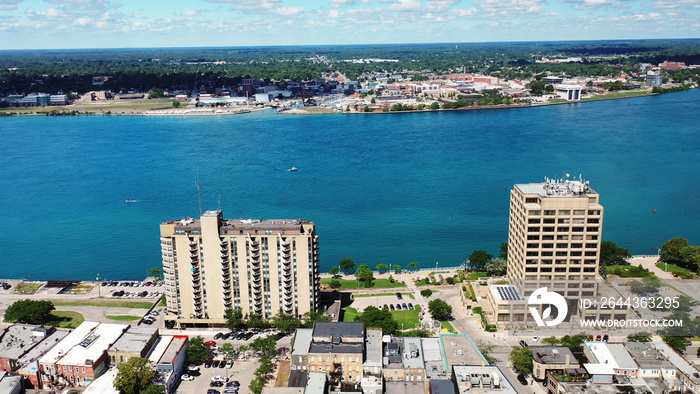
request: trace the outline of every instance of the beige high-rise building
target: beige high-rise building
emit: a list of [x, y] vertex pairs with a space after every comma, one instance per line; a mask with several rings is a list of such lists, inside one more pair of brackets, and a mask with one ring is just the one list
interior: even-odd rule
[[603, 207], [599, 201], [599, 194], [585, 181], [564, 179], [552, 180], [548, 179], [543, 183], [516, 184], [511, 191], [508, 248], [508, 263], [507, 278], [520, 292], [522, 296], [527, 297], [536, 289], [545, 286], [551, 291], [557, 292], [567, 299], [570, 313], [575, 313], [578, 298], [595, 297], [597, 292], [597, 280], [603, 221]]
[[204, 212], [199, 220], [190, 218], [164, 222], [160, 227], [167, 313], [166, 320], [175, 320], [180, 327], [201, 327], [219, 325], [225, 323], [224, 314], [226, 309], [241, 309], [244, 317], [254, 313], [270, 319], [280, 311], [298, 316], [318, 309], [320, 285], [318, 253], [318, 237], [313, 223], [303, 220], [269, 220], [247, 219], [225, 220], [221, 210]]

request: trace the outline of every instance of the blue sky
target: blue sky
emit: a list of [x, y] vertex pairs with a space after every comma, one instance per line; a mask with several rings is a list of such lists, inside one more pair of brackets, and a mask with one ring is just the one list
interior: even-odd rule
[[664, 38], [700, 38], [700, 0], [361, 0], [118, 0], [0, 0], [0, 49], [114, 48], [137, 47], [245, 46], [274, 45], [463, 42], [578, 40]]

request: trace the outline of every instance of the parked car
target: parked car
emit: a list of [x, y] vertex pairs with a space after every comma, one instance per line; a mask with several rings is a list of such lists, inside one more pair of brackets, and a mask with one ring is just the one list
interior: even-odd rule
[[410, 310], [414, 310], [415, 309], [412, 303], [408, 303], [408, 306]]
[[195, 371], [199, 371], [200, 369], [200, 367], [196, 365], [189, 365], [187, 368], [188, 371], [190, 372]]
[[233, 365], [233, 361], [229, 359], [226, 364], [226, 368], [231, 368]]
[[534, 336], [533, 338], [533, 342], [538, 342], [540, 338], [538, 336]]
[[221, 393], [217, 390], [213, 389], [209, 389], [207, 392], [207, 394], [219, 394]]
[[207, 359], [204, 364], [205, 368], [210, 368], [212, 366], [213, 360], [209, 359]]
[[528, 382], [525, 376], [526, 375], [520, 374], [517, 377], [518, 381], [523, 385], [528, 385]]
[[396, 294], [396, 295], [399, 300], [403, 300], [401, 299], [403, 298], [401, 293], [399, 292], [398, 292], [394, 294]]
[[221, 339], [226, 340], [230, 338], [232, 334], [233, 333], [229, 332], [223, 335]]
[[222, 338], [224, 334], [220, 332], [214, 335], [214, 339], [216, 339], [217, 340]]
[[609, 339], [609, 335], [607, 334], [606, 333], [603, 337], [603, 341], [607, 342]]
[[215, 359], [214, 361], [213, 359], [212, 365], [211, 363], [212, 368], [218, 368], [219, 366], [220, 361]]
[[601, 335], [597, 335], [595, 340], [597, 341], [601, 341], [602, 339]]
[[383, 307], [384, 310], [388, 310], [389, 309], [387, 304], [384, 304]]
[[395, 308], [393, 304], [390, 304], [389, 307], [390, 310], [393, 311], [395, 310]]
[[214, 341], [209, 340], [211, 341], [206, 341], [204, 344], [208, 346], [212, 346], [216, 345], [216, 342]]
[[402, 309], [400, 304], [397, 303], [396, 306], [396, 310], [400, 310]]
[[219, 381], [211, 381], [210, 384], [211, 387], [223, 387], [224, 383], [225, 382]]
[[523, 340], [520, 340], [519, 343], [520, 346], [524, 348], [528, 348], [529, 347], [527, 343]]
[[213, 381], [226, 382], [227, 380], [227, 378], [223, 376], [219, 375], [215, 376], [210, 379]]
[[402, 303], [402, 306], [403, 310], [408, 310], [408, 307], [406, 303]]
[[219, 366], [219, 368], [225, 368], [227, 364], [226, 364], [225, 360], [221, 360]]
[[185, 374], [181, 376], [181, 380], [186, 381], [190, 381], [194, 380], [194, 376], [188, 375], [189, 374]]

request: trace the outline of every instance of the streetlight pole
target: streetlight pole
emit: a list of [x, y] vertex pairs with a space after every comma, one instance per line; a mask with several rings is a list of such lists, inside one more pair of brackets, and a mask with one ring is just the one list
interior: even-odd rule
[[97, 284], [96, 284], [98, 288], [98, 298], [101, 298], [101, 287], [100, 278], [100, 274], [98, 273], [96, 277]]

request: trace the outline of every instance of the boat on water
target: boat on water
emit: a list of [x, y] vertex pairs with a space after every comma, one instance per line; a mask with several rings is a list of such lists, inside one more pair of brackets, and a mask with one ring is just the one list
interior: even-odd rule
[[131, 203], [136, 202], [136, 200], [128, 199], [127, 200], [126, 198], [125, 203]]
[[295, 167], [290, 168], [288, 171], [293, 172], [293, 171], [297, 171], [298, 169]]

